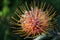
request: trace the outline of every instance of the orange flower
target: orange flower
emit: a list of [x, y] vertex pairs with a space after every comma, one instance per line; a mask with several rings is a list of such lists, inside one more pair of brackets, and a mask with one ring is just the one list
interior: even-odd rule
[[[21, 15], [17, 14], [17, 13], [20, 13], [21, 11], [19, 11], [19, 8], [16, 10], [16, 14], [19, 17], [19, 20], [17, 20], [13, 16], [12, 19], [14, 19], [17, 23], [14, 23], [14, 25], [20, 26], [22, 28], [18, 30], [15, 30], [16, 31], [16, 34], [22, 34], [20, 36], [33, 37], [37, 35], [40, 35], [41, 33], [48, 33], [47, 30], [49, 28], [50, 22], [51, 21], [55, 15], [56, 12], [53, 12], [53, 10], [52, 7], [47, 7], [44, 12], [44, 7], [45, 7], [46, 3], [44, 3], [43, 4], [41, 3], [41, 7], [39, 8], [35, 5], [35, 7], [33, 8], [32, 6], [30, 7], [31, 10], [29, 10], [27, 11], [27, 10], [21, 9], [21, 10], [24, 10], [24, 11], [22, 11], [24, 14]], [[51, 13], [53, 13], [52, 15]], [[23, 7], [25, 7], [23, 6]], [[27, 5], [27, 4], [26, 4]], [[51, 14], [51, 15], [50, 14]], [[13, 22], [12, 22], [13, 23]], [[15, 28], [15, 27], [14, 28]]]

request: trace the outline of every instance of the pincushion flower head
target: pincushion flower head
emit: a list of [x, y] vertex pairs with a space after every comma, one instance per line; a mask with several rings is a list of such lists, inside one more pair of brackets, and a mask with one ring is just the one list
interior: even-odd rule
[[[41, 4], [38, 5], [38, 6], [36, 4], [38, 4], [35, 1], [33, 2], [34, 3], [29, 5], [29, 4], [27, 4], [27, 2], [25, 2], [25, 4], [23, 4], [22, 5], [16, 9], [15, 13], [16, 14], [14, 18], [13, 16], [11, 17], [13, 21], [11, 21], [11, 24], [15, 26], [11, 27], [13, 29], [13, 31], [15, 34], [19, 34], [20, 36], [22, 36], [22, 37], [34, 37], [38, 35], [41, 35], [41, 33], [45, 33], [48, 34], [49, 27], [51, 29], [53, 28], [51, 25], [51, 24], [53, 24], [53, 21], [52, 20], [53, 20], [56, 12], [53, 10], [52, 6], [49, 5], [47, 7], [45, 7], [46, 6], [46, 3], [41, 2]], [[38, 7], [38, 6], [40, 6]], [[15, 17], [17, 17], [15, 18]], [[51, 22], [52, 21], [52, 22]], [[50, 26], [51, 26], [51, 27]]]

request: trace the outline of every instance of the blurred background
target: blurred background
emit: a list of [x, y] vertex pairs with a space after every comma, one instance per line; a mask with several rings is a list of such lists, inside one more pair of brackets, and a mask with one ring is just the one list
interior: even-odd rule
[[[18, 6], [20, 6], [22, 2], [28, 1], [26, 2], [33, 1], [31, 0], [0, 0], [0, 40], [23, 40], [25, 39], [21, 38], [17, 35], [12, 35], [9, 31], [9, 20], [8, 22], [10, 15], [11, 17], [14, 13], [14, 12]], [[56, 17], [58, 27], [57, 28], [58, 32], [60, 32], [60, 0], [41, 0], [39, 1], [44, 1], [48, 3], [46, 4], [51, 4], [55, 9], [57, 11], [56, 15], [59, 15], [57, 16]], [[55, 36], [57, 37], [45, 37], [47, 38], [43, 40], [60, 40], [59, 38], [60, 36]], [[27, 38], [26, 40], [28, 40]], [[57, 39], [54, 39], [55, 38]], [[31, 39], [30, 38], [30, 40], [31, 40]]]

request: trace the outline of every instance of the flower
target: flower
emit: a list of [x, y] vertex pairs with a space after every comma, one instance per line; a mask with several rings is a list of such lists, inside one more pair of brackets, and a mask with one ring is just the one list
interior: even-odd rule
[[46, 12], [41, 11], [41, 9], [35, 8], [34, 9], [33, 8], [31, 12], [31, 10], [29, 11], [25, 11], [25, 13], [21, 16], [24, 17], [20, 19], [21, 27], [22, 25], [22, 30], [23, 30], [29, 34], [29, 35], [33, 34], [33, 35], [42, 33], [44, 30], [42, 29], [46, 29], [48, 26], [48, 18], [45, 13]]
[[[30, 6], [30, 10], [29, 10], [26, 2], [26, 5], [28, 10], [25, 10], [26, 8], [24, 10], [24, 5], [22, 6], [21, 5], [20, 9], [19, 11], [19, 8], [17, 8], [15, 14], [16, 12], [17, 17], [18, 15], [19, 20], [15, 19], [17, 18], [12, 17], [10, 17], [16, 21], [17, 22], [13, 22], [11, 23], [18, 26], [22, 29], [16, 30], [15, 29], [16, 34], [20, 34], [20, 36], [26, 37], [24, 36], [28, 37], [32, 37], [42, 34], [40, 33], [44, 33], [48, 34], [48, 31], [46, 30], [48, 30], [51, 23], [51, 20], [54, 18], [56, 11], [54, 12], [52, 7], [50, 7], [48, 6], [45, 10], [44, 6], [45, 8], [46, 3], [43, 3], [42, 1], [41, 6], [39, 9], [34, 3], [34, 7]], [[20, 13], [24, 13], [25, 14], [20, 15]], [[13, 28], [18, 29], [15, 27], [10, 27]], [[21, 8], [21, 7], [23, 7], [23, 8]], [[21, 12], [21, 11], [22, 11], [23, 12]]]

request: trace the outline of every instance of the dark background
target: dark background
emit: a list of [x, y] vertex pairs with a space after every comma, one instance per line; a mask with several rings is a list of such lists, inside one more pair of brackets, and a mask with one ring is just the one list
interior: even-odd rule
[[[8, 22], [9, 17], [13, 15], [15, 10], [16, 10], [16, 6], [17, 8], [20, 4], [21, 6], [21, 3], [27, 1], [28, 2], [33, 0], [0, 0], [0, 40], [23, 40], [23, 38], [21, 38], [17, 35], [12, 35], [9, 31], [9, 22], [8, 24], [9, 20]], [[56, 15], [60, 15], [60, 0], [41, 0], [39, 1], [44, 1], [48, 3], [46, 4], [50, 4], [55, 8], [56, 12], [57, 10]], [[60, 16], [56, 16], [57, 23], [58, 25], [57, 30], [60, 32], [59, 28], [60, 30]], [[51, 37], [50, 39], [46, 38], [46, 40], [51, 40]], [[53, 38], [54, 38], [54, 37], [53, 36]]]

